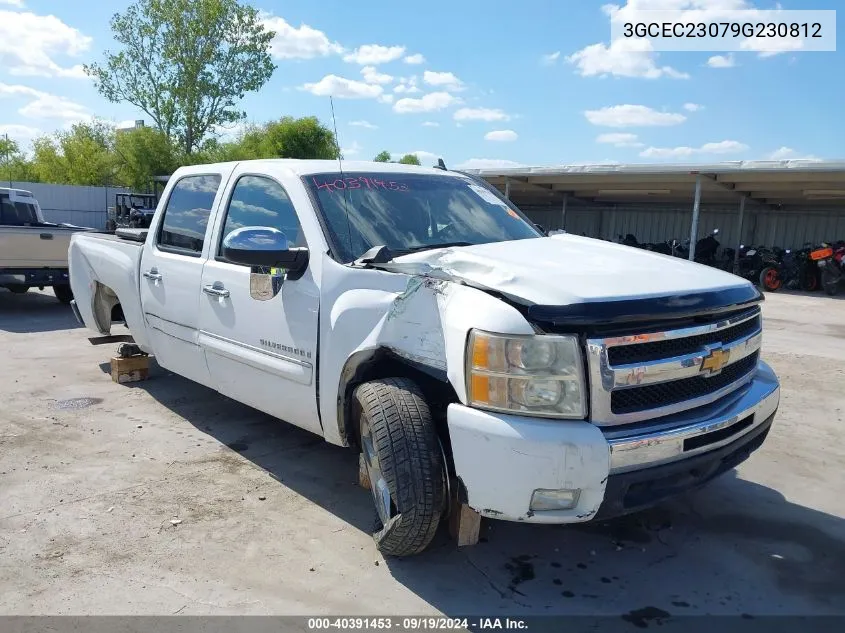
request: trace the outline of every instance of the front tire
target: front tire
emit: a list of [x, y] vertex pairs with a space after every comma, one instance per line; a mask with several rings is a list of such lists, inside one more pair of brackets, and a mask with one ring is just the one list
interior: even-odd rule
[[53, 287], [53, 291], [57, 299], [61, 302], [68, 305], [73, 298], [73, 294], [70, 285], [58, 285]]
[[434, 537], [445, 507], [445, 466], [431, 412], [418, 385], [407, 378], [396, 377], [375, 380], [358, 386], [353, 395], [354, 410], [359, 424], [359, 440], [378, 519], [373, 537], [380, 552], [388, 556], [406, 556], [418, 554], [426, 549]]
[[838, 277], [832, 273], [825, 269], [821, 272], [821, 281], [823, 289], [828, 296], [835, 296], [838, 292]]

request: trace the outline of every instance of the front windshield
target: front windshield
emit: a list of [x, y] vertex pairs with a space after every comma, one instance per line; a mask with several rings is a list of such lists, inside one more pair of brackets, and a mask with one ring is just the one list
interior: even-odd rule
[[539, 233], [528, 220], [485, 187], [460, 176], [396, 173], [338, 173], [308, 175], [304, 180], [316, 197], [332, 239], [338, 250], [338, 259], [345, 262], [353, 261], [373, 247], [383, 245], [396, 252], [456, 243], [475, 244], [541, 237]]

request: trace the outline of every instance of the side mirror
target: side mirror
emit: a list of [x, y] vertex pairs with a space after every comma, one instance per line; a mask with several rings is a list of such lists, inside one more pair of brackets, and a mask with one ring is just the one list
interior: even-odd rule
[[287, 279], [294, 280], [299, 279], [306, 269], [309, 259], [309, 250], [303, 247], [291, 247], [284, 233], [272, 227], [243, 227], [233, 231], [223, 240], [222, 249], [223, 258], [232, 263], [251, 267], [250, 292], [252, 297], [259, 300], [272, 299], [279, 291], [283, 277], [271, 269], [282, 269]]

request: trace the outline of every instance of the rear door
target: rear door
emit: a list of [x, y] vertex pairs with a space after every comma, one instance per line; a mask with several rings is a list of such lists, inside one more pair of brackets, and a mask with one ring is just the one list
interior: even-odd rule
[[198, 304], [201, 288], [203, 262], [209, 250], [207, 236], [213, 223], [213, 215], [230, 169], [210, 169], [204, 172], [183, 174], [170, 188], [166, 199], [162, 201], [163, 209], [150, 228], [150, 236], [145, 243], [141, 260], [140, 297], [152, 349], [159, 364], [173, 372], [205, 385], [212, 386], [204, 355], [198, 344], [199, 319]]
[[[317, 343], [319, 294], [311, 265], [298, 280], [284, 279], [278, 293], [270, 300], [256, 300], [250, 296], [250, 267], [228, 262], [222, 255], [221, 243], [230, 232], [241, 227], [260, 226], [277, 228], [285, 234], [291, 246], [310, 246], [311, 254], [319, 252], [317, 245], [307, 243], [282, 173], [275, 177], [250, 172], [248, 163], [235, 172], [218, 221], [214, 241], [202, 274], [202, 294], [199, 301], [200, 339], [214, 386], [221, 393], [280, 419], [322, 435], [317, 409], [315, 370]], [[288, 176], [290, 188], [298, 185]]]

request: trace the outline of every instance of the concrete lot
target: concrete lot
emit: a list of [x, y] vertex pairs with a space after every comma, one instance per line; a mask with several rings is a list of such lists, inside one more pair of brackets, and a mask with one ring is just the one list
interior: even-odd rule
[[626, 520], [586, 527], [548, 527], [486, 522], [479, 546], [460, 550], [441, 532], [432, 551], [413, 560], [385, 561], [376, 552], [368, 532], [373, 517], [369, 493], [356, 486], [356, 456], [160, 369], [151, 380], [131, 386], [113, 384], [107, 372], [114, 344], [91, 346], [69, 311], [47, 292], [20, 296], [0, 292], [0, 614], [425, 614], [621, 614], [651, 606], [673, 614], [845, 613], [845, 301], [822, 296], [768, 295], [764, 355], [783, 379], [781, 410], [766, 444], [748, 462], [695, 495]]

